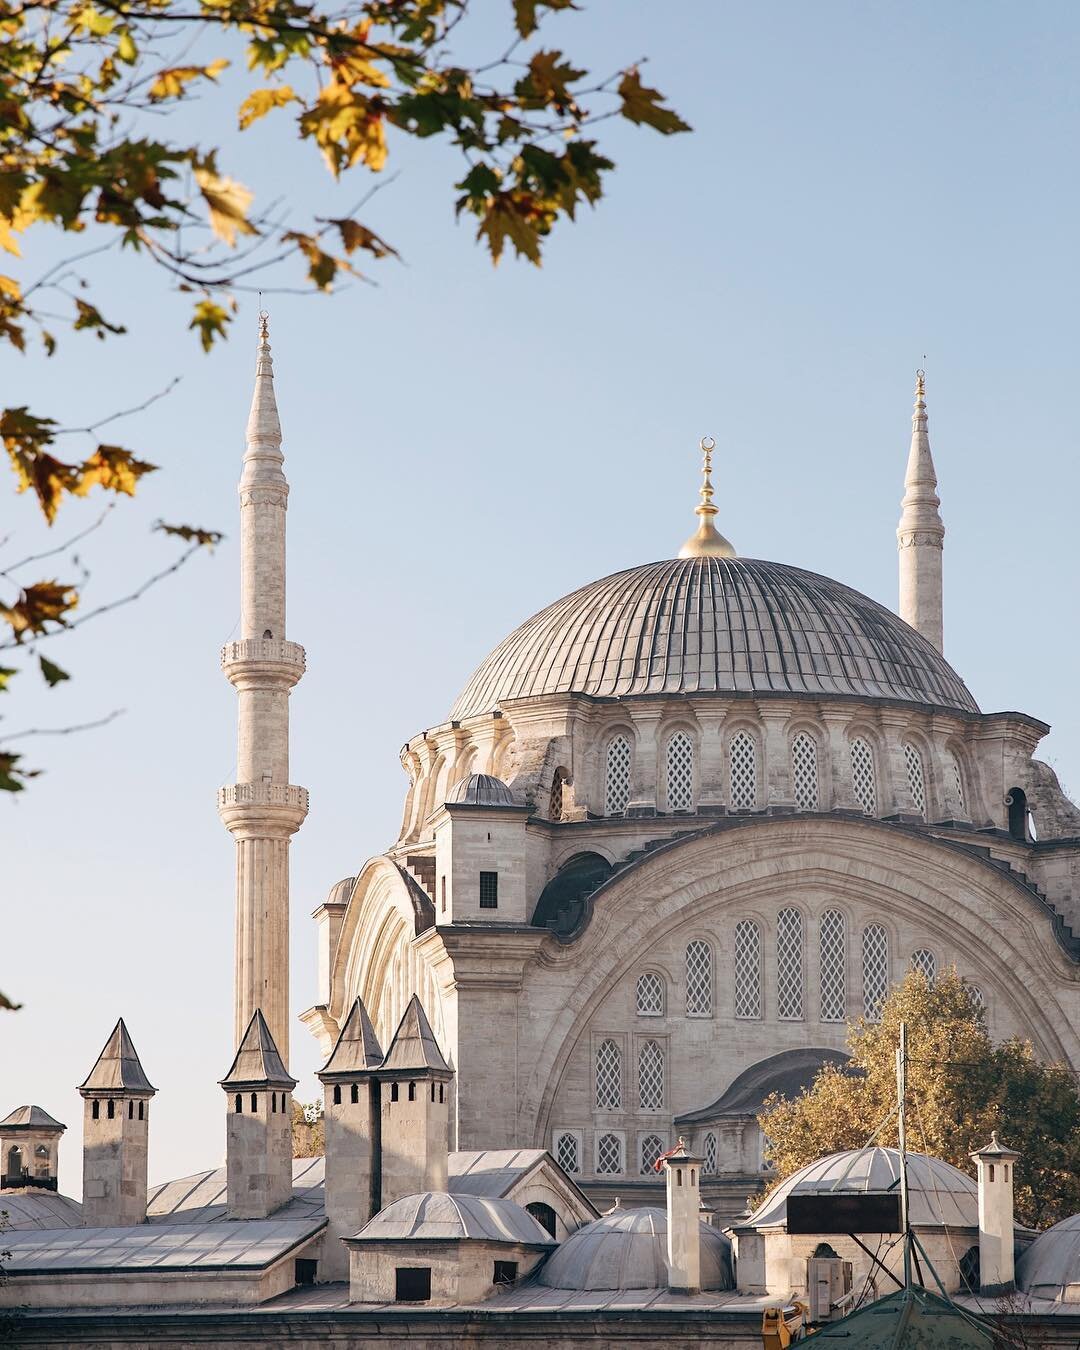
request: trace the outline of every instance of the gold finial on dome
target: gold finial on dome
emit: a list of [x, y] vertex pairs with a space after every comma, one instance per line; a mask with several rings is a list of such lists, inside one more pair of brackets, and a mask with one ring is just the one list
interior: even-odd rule
[[716, 444], [714, 437], [706, 436], [701, 439], [700, 448], [703, 456], [702, 485], [700, 489], [700, 503], [694, 510], [701, 522], [697, 531], [686, 541], [679, 553], [679, 558], [704, 557], [736, 557], [733, 545], [717, 531], [712, 520], [719, 512], [713, 501], [714, 492], [711, 479], [712, 454]]

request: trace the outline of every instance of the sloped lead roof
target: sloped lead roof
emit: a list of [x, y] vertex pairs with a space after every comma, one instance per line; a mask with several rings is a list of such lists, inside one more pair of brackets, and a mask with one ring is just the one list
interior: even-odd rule
[[978, 713], [978, 706], [959, 676], [929, 642], [884, 606], [836, 581], [792, 566], [740, 558], [693, 557], [645, 564], [586, 585], [526, 621], [484, 660], [449, 713], [453, 721], [486, 714], [507, 700], [564, 693], [609, 697], [708, 693], [801, 694], [883, 698]]
[[418, 997], [414, 994], [411, 998], [391, 1043], [381, 1067], [385, 1070], [401, 1071], [428, 1070], [449, 1074], [453, 1073], [441, 1052]]
[[[577, 1229], [565, 1240], [540, 1271], [539, 1283], [557, 1289], [601, 1290], [666, 1289], [668, 1284], [667, 1243], [667, 1212], [654, 1206], [626, 1209], [617, 1206], [602, 1217]], [[702, 1290], [735, 1289], [730, 1240], [716, 1229], [704, 1223], [699, 1223]]]
[[61, 1131], [66, 1130], [66, 1126], [55, 1119], [41, 1107], [34, 1105], [24, 1105], [13, 1110], [0, 1124], [0, 1131], [10, 1130]]
[[392, 1203], [371, 1219], [351, 1241], [356, 1242], [413, 1240], [477, 1240], [551, 1247], [555, 1245], [549, 1233], [525, 1210], [510, 1200], [442, 1192], [425, 1192], [404, 1197]]
[[372, 1024], [361, 999], [357, 996], [329, 1058], [317, 1075], [324, 1083], [338, 1075], [349, 1076], [379, 1068], [383, 1061], [383, 1052], [379, 1044]]
[[297, 1083], [287, 1072], [261, 1011], [256, 1009], [248, 1025], [229, 1071], [219, 1084], [224, 1088], [285, 1088], [291, 1090]]
[[123, 1018], [119, 1019], [88, 1077], [79, 1087], [79, 1092], [85, 1095], [101, 1093], [140, 1095], [153, 1096], [157, 1091], [147, 1078], [125, 1024]]

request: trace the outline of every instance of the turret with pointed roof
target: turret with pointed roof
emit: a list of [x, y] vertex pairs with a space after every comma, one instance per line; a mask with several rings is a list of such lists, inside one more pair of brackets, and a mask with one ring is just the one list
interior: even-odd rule
[[936, 474], [930, 448], [925, 397], [925, 376], [921, 369], [916, 376], [915, 403], [912, 421], [913, 426], [897, 535], [899, 555], [899, 614], [902, 619], [923, 635], [939, 652], [943, 651], [943, 543], [945, 531], [940, 511]]
[[59, 1140], [67, 1127], [40, 1107], [35, 1105], [24, 1105], [13, 1110], [0, 1123], [0, 1189], [40, 1188], [55, 1191], [57, 1187]]
[[413, 994], [376, 1076], [380, 1083], [380, 1208], [410, 1194], [446, 1190], [449, 1131], [449, 1094], [454, 1073], [442, 1053], [418, 997]]
[[378, 1068], [382, 1065], [384, 1057], [368, 1014], [361, 1000], [358, 996], [354, 1002], [331, 1053], [326, 1063], [317, 1075], [324, 1085], [338, 1081], [349, 1080], [356, 1076]]
[[146, 1220], [148, 1135], [150, 1100], [157, 1092], [148, 1079], [126, 1025], [120, 1018], [87, 1077], [77, 1090], [84, 1099], [83, 1164], [83, 1223], [89, 1227], [133, 1226]]
[[229, 1071], [219, 1084], [226, 1090], [240, 1088], [284, 1088], [290, 1092], [297, 1083], [286, 1070], [261, 1010], [256, 1008], [250, 1019]]
[[226, 1161], [228, 1217], [232, 1218], [266, 1218], [292, 1198], [292, 1089], [297, 1083], [286, 1071], [275, 1041], [260, 1009], [253, 1010], [230, 1069], [220, 1083], [227, 1094], [227, 1122]]

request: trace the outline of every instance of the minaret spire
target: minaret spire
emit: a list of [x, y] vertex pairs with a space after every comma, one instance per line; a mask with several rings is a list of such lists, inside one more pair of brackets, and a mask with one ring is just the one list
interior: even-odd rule
[[694, 512], [700, 519], [699, 529], [685, 543], [678, 554], [681, 559], [701, 556], [734, 557], [735, 551], [731, 543], [716, 530], [713, 520], [718, 513], [718, 509], [713, 502], [714, 491], [711, 479], [712, 455], [716, 443], [714, 438], [706, 436], [701, 439], [700, 448], [703, 458], [702, 485], [699, 491], [699, 503]]
[[916, 371], [915, 401], [912, 423], [913, 428], [897, 535], [899, 555], [899, 614], [941, 652], [943, 648], [943, 587], [942, 572], [944, 529], [937, 492], [937, 480], [930, 448], [925, 397], [925, 371]]
[[241, 512], [241, 611], [239, 640], [226, 644], [221, 653], [222, 668], [238, 694], [237, 782], [219, 791], [219, 816], [236, 840], [236, 922], [234, 1043], [238, 1045], [256, 1010], [260, 1009], [286, 1065], [289, 1043], [289, 843], [309, 809], [307, 790], [289, 783], [289, 692], [305, 672], [305, 649], [285, 639], [286, 513], [289, 488], [283, 471], [282, 438], [275, 395], [267, 313], [259, 315], [259, 346], [239, 492]]

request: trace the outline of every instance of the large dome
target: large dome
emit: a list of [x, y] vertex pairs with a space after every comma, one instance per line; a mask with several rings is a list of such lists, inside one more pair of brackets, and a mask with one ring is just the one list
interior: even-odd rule
[[479, 667], [450, 712], [452, 721], [487, 713], [506, 700], [574, 692], [596, 697], [740, 692], [875, 697], [977, 713], [977, 705], [961, 679], [930, 643], [882, 605], [837, 582], [792, 566], [735, 558], [693, 557], [643, 565], [588, 584], [535, 615], [504, 640]]

